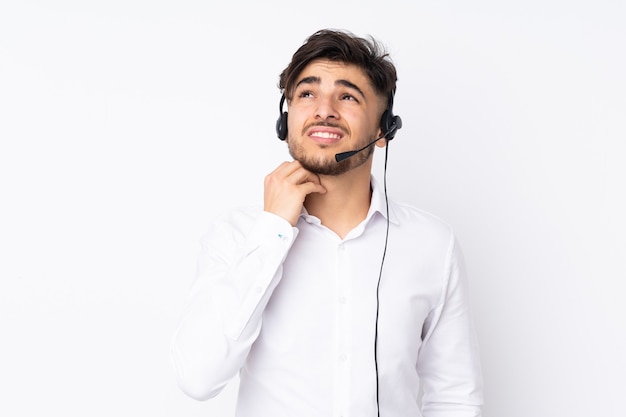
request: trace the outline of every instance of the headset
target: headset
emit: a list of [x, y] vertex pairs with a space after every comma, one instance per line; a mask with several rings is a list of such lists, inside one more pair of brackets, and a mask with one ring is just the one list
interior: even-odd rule
[[[400, 117], [393, 114], [393, 108], [394, 92], [392, 91], [389, 97], [387, 108], [383, 113], [381, 117], [380, 126], [381, 129], [384, 134], [375, 140], [385, 137], [388, 141], [393, 139], [398, 129], [402, 128], [402, 121]], [[288, 116], [288, 112], [283, 110], [284, 103], [286, 99], [284, 93], [281, 97], [279, 104], [279, 117], [276, 122], [276, 128], [277, 136], [279, 139], [284, 141], [287, 137], [288, 131], [287, 124]]]

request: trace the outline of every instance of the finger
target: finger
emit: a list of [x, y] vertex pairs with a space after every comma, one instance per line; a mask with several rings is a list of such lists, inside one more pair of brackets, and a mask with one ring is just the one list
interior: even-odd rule
[[312, 182], [317, 184], [321, 184], [321, 181], [318, 175], [311, 172], [303, 168], [299, 168], [290, 174], [288, 178], [289, 181], [296, 184], [300, 184], [308, 182]]
[[300, 185], [301, 189], [304, 193], [306, 195], [313, 193], [316, 193], [325, 194], [327, 190], [324, 186], [318, 183], [308, 182], [307, 182]]
[[299, 161], [284, 161], [273, 171], [269, 174], [271, 175], [275, 174], [275, 175], [283, 177], [287, 177], [297, 170], [302, 167]]
[[268, 174], [266, 176], [264, 180], [266, 186], [270, 184], [277, 184], [281, 182], [298, 167], [293, 167], [292, 161], [291, 163], [286, 161], [281, 163], [281, 164]]

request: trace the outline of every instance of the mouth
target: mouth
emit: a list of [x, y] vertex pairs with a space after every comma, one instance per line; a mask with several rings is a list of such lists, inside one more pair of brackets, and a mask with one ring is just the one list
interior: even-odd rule
[[343, 138], [343, 133], [339, 129], [331, 127], [325, 127], [319, 126], [313, 128], [309, 130], [308, 135], [310, 138], [318, 142], [327, 143], [333, 143], [337, 142]]

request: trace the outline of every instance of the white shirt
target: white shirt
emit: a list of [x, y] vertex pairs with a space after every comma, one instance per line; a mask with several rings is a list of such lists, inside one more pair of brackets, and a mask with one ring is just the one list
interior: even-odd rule
[[[385, 243], [386, 217], [384, 193], [372, 177], [373, 193], [370, 210], [365, 220], [342, 239], [304, 209], [295, 228], [282, 218], [255, 208], [237, 209], [219, 219], [203, 239], [197, 274], [184, 312], [172, 343], [172, 358], [180, 388], [191, 397], [202, 401], [215, 396], [239, 373], [240, 383], [236, 416], [243, 417], [354, 417], [376, 416], [377, 406], [382, 417], [476, 417], [481, 415], [482, 387], [478, 348], [470, 317], [466, 277], [461, 253], [450, 227], [434, 216], [407, 205], [389, 202], [390, 229], [382, 276], [380, 280], [377, 361], [374, 354], [377, 305], [376, 291]], [[378, 405], [376, 398], [377, 382], [379, 387]], [[424, 394], [420, 401], [420, 382]]]

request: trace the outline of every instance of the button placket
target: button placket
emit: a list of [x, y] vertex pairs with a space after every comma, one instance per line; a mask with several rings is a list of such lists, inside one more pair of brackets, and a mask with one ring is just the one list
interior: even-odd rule
[[350, 332], [351, 314], [349, 306], [349, 300], [351, 276], [352, 272], [350, 267], [349, 256], [349, 248], [344, 241], [337, 246], [337, 284], [336, 291], [337, 331], [336, 362], [337, 368], [336, 372], [337, 378], [337, 399], [336, 408], [338, 415], [345, 415], [348, 406], [350, 387], [350, 358], [349, 354], [350, 350]]

